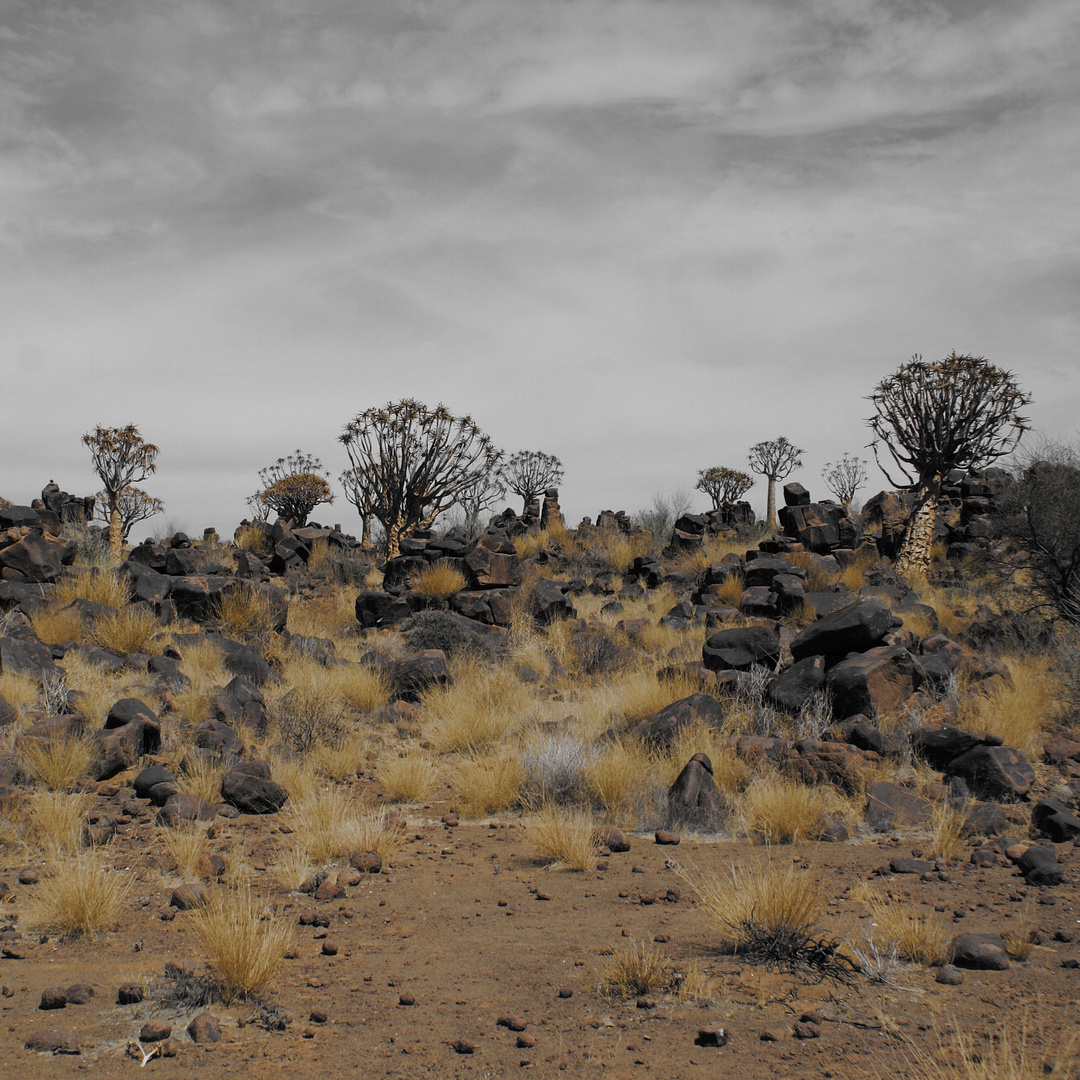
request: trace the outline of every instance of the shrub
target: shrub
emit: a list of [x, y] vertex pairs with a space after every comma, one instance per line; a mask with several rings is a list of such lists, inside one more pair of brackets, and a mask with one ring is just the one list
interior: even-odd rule
[[417, 595], [429, 601], [445, 601], [465, 588], [467, 583], [463, 574], [449, 560], [441, 559], [418, 573], [410, 583], [411, 590]]
[[675, 981], [675, 974], [669, 962], [657, 948], [650, 943], [632, 942], [615, 950], [603, 962], [601, 977], [601, 991], [610, 998], [620, 1000], [668, 991]]
[[603, 627], [595, 627], [574, 634], [571, 640], [576, 668], [580, 673], [587, 675], [608, 674], [625, 666], [629, 659], [629, 651], [617, 643]]
[[935, 915], [918, 916], [910, 903], [895, 901], [879, 895], [871, 895], [867, 901], [876, 938], [896, 947], [901, 957], [926, 967], [948, 963], [951, 959], [951, 929], [943, 918]]
[[492, 651], [490, 646], [469, 624], [468, 620], [452, 613], [436, 610], [426, 610], [417, 613], [401, 623], [401, 629], [412, 649], [419, 651], [431, 649], [440, 649], [449, 657], [463, 651], [473, 651], [489, 657]]
[[267, 593], [247, 583], [242, 584], [222, 594], [215, 603], [215, 614], [228, 635], [243, 640], [252, 640], [266, 635], [274, 629], [274, 618], [270, 598]]
[[596, 753], [573, 732], [560, 731], [556, 732], [536, 732], [525, 743], [522, 755], [522, 762], [525, 776], [524, 789], [526, 799], [537, 804], [545, 802], [564, 803], [579, 800], [585, 794], [587, 770]]
[[71, 577], [65, 577], [57, 584], [55, 597], [63, 603], [70, 603], [77, 599], [81, 599], [117, 608], [121, 608], [128, 603], [131, 594], [128, 579], [114, 570], [91, 570]]
[[128, 606], [113, 612], [104, 614], [92, 622], [88, 634], [90, 641], [99, 648], [107, 649], [122, 655], [141, 653], [152, 655], [162, 655], [165, 646], [162, 638], [163, 626], [150, 610], [141, 606]]
[[325, 667], [312, 658], [302, 658], [287, 665], [282, 682], [267, 686], [264, 691], [264, 699], [271, 726], [286, 743], [301, 752], [309, 752], [318, 742], [334, 742], [343, 738], [348, 726], [349, 714], [344, 697], [334, 675], [335, 669]]
[[49, 606], [35, 611], [31, 618], [31, 626], [39, 639], [48, 644], [65, 644], [69, 642], [82, 642], [85, 632], [85, 628], [82, 618], [76, 609], [71, 607], [56, 608]]
[[272, 984], [291, 944], [291, 929], [285, 920], [272, 912], [265, 901], [257, 898], [246, 889], [217, 895], [211, 904], [192, 913], [192, 919], [208, 955], [208, 963], [214, 985], [221, 998], [226, 1004], [256, 996]]
[[427, 752], [410, 749], [383, 760], [375, 775], [394, 799], [412, 803], [422, 803], [427, 801], [440, 782], [441, 776], [437, 762]]
[[595, 822], [590, 811], [574, 810], [546, 804], [530, 819], [525, 822], [526, 837], [538, 850], [542, 858], [557, 868], [563, 867], [577, 871], [592, 869], [595, 865], [600, 846], [594, 836]]
[[313, 793], [295, 804], [291, 803], [287, 819], [297, 841], [317, 865], [361, 851], [377, 851], [386, 865], [390, 865], [403, 846], [403, 838], [400, 832], [390, 825], [386, 813], [369, 811], [358, 805], [347, 788], [331, 787]]
[[56, 862], [28, 914], [28, 923], [42, 930], [70, 937], [85, 935], [110, 927], [116, 922], [131, 891], [130, 874], [109, 867], [95, 852], [85, 852]]
[[1034, 1032], [1027, 1013], [1023, 1013], [1018, 1024], [995, 1024], [992, 1032], [982, 1037], [975, 1037], [961, 1028], [953, 1033], [949, 1042], [939, 1042], [935, 1049], [913, 1047], [906, 1056], [903, 1076], [912, 1080], [1067, 1080], [1075, 1076], [1080, 1056], [1078, 1052], [1078, 1036], [1074, 1033], [1068, 1036], [1055, 1032]]
[[458, 765], [451, 778], [451, 784], [462, 801], [462, 810], [469, 818], [482, 818], [491, 813], [516, 805], [524, 779], [524, 771], [520, 761], [514, 756], [492, 756], [478, 759], [467, 759]]
[[500, 741], [514, 726], [526, 723], [535, 708], [535, 702], [529, 690], [507, 669], [471, 665], [458, 671], [453, 684], [445, 687], [433, 687], [421, 694], [421, 705], [425, 718], [424, 733], [437, 753], [465, 751], [475, 755]]
[[94, 748], [86, 738], [78, 735], [72, 735], [65, 738], [52, 737], [45, 739], [30, 738], [21, 740], [18, 746], [19, 756], [33, 780], [54, 792], [72, 790], [86, 780], [95, 757]]

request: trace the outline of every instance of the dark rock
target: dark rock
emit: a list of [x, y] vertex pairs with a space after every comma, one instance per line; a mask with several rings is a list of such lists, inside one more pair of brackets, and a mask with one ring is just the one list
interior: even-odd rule
[[410, 701], [419, 701], [421, 693], [433, 686], [449, 686], [453, 681], [447, 666], [445, 653], [436, 649], [422, 651], [405, 657], [392, 664], [389, 671], [389, 678], [394, 698]]
[[120, 986], [117, 991], [117, 1003], [120, 1005], [138, 1004], [144, 999], [144, 989], [142, 985], [137, 983], [125, 983]]
[[219, 1023], [215, 1016], [208, 1012], [202, 1012], [194, 1017], [188, 1025], [186, 1031], [192, 1041], [199, 1044], [217, 1043], [221, 1038], [221, 1031]]
[[825, 656], [828, 662], [852, 652], [862, 652], [875, 646], [892, 626], [892, 615], [887, 606], [875, 596], [856, 601], [821, 618], [799, 633], [791, 644], [791, 654], [796, 661], [815, 655]]
[[150, 791], [157, 785], [167, 783], [175, 783], [176, 779], [175, 774], [169, 769], [162, 765], [153, 765], [144, 769], [137, 775], [132, 783], [136, 796], [143, 799], [150, 798]]
[[75, 1005], [83, 1005], [88, 1004], [95, 995], [93, 987], [86, 984], [76, 984], [67, 988], [66, 995], [68, 1004]]
[[677, 846], [681, 840], [680, 834], [667, 830], [657, 830], [654, 835], [655, 843], [664, 846]]
[[105, 731], [124, 727], [129, 724], [137, 724], [141, 733], [141, 754], [152, 754], [158, 751], [161, 741], [161, 722], [154, 712], [142, 702], [134, 698], [125, 698], [116, 702], [109, 711], [104, 726]]
[[350, 866], [364, 873], [375, 874], [381, 871], [383, 864], [381, 857], [378, 852], [372, 851], [355, 852], [349, 859]]
[[935, 982], [940, 984], [953, 986], [962, 985], [964, 978], [964, 972], [952, 964], [941, 965], [935, 976]]
[[155, 1019], [149, 1019], [142, 1026], [139, 1033], [139, 1040], [144, 1043], [160, 1042], [171, 1037], [172, 1031], [172, 1024], [166, 1021]]
[[959, 934], [954, 940], [951, 949], [955, 966], [978, 970], [1006, 970], [1011, 966], [1005, 942], [997, 935], [976, 933]]
[[928, 800], [887, 781], [879, 781], [870, 786], [865, 812], [868, 822], [876, 829], [883, 831], [926, 824], [930, 819], [934, 807]]
[[185, 883], [173, 888], [169, 905], [181, 911], [185, 911], [207, 906], [210, 901], [210, 896], [205, 886], [200, 883]]
[[605, 847], [613, 853], [624, 853], [631, 850], [631, 844], [629, 839], [623, 831], [614, 826], [603, 825], [595, 827], [593, 835], [595, 840], [600, 846]]
[[253, 768], [266, 763], [248, 762], [233, 767], [222, 777], [221, 792], [223, 800], [245, 813], [256, 814], [274, 813], [280, 810], [289, 797], [286, 789], [268, 777], [269, 767], [264, 768], [267, 775], [262, 775], [263, 769]]
[[775, 668], [779, 660], [781, 650], [779, 632], [774, 626], [758, 625], [759, 626], [737, 627], [719, 631], [708, 638], [703, 649], [703, 665], [710, 670], [729, 670], [746, 671], [755, 666], [763, 666], [771, 670]]
[[44, 1010], [52, 1010], [65, 1008], [68, 1002], [67, 994], [65, 989], [60, 987], [51, 987], [42, 991], [39, 1003], [39, 1009]]
[[768, 698], [779, 708], [792, 713], [797, 713], [815, 693], [823, 689], [825, 684], [825, 671], [824, 656], [808, 656], [786, 668], [770, 680], [767, 689]]
[[1026, 795], [1035, 779], [1034, 770], [1022, 753], [1010, 747], [980, 745], [950, 761], [945, 774], [962, 776], [976, 795], [986, 799], [1019, 799]]
[[56, 1030], [50, 1030], [30, 1035], [24, 1042], [24, 1047], [33, 1052], [57, 1054], [78, 1054], [82, 1051], [77, 1040], [71, 1038]]
[[696, 693], [666, 706], [651, 718], [636, 725], [631, 731], [631, 735], [638, 740], [650, 745], [669, 746], [682, 731], [697, 726], [718, 730], [722, 725], [724, 716], [723, 707], [716, 698], [704, 693]]
[[1064, 804], [1052, 798], [1043, 798], [1038, 801], [1032, 809], [1031, 822], [1034, 831], [1049, 838], [1053, 843], [1061, 843], [1071, 841], [1080, 836], [1080, 819]]
[[211, 719], [200, 724], [195, 733], [194, 742], [195, 749], [204, 751], [214, 758], [230, 758], [242, 756], [246, 750], [241, 738], [231, 726], [221, 720]]
[[910, 654], [905, 649], [895, 646], [873, 648], [840, 661], [828, 671], [826, 681], [836, 714], [843, 718], [857, 714], [890, 712], [913, 695], [921, 684], [921, 678]]
[[727, 807], [714, 781], [711, 762], [706, 754], [696, 752], [688, 762], [669, 789], [667, 817], [670, 823], [693, 824], [703, 827], [715, 827], [725, 815]]
[[216, 814], [216, 808], [192, 793], [180, 792], [170, 796], [158, 813], [157, 820], [159, 824], [173, 827], [184, 822], [212, 820]]
[[693, 1044], [698, 1046], [719, 1048], [728, 1044], [729, 1035], [726, 1029], [720, 1026], [711, 1026], [699, 1029]]

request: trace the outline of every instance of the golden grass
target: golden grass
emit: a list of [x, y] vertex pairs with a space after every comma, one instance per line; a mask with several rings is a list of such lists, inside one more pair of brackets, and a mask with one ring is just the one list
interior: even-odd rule
[[55, 597], [63, 603], [71, 603], [78, 598], [113, 607], [120, 608], [127, 604], [131, 594], [128, 579], [115, 570], [91, 570], [91, 571], [65, 577], [57, 583]]
[[177, 872], [183, 879], [191, 879], [199, 876], [202, 860], [210, 851], [210, 841], [204, 824], [194, 823], [185, 823], [175, 827], [159, 829], [157, 836], [165, 851], [176, 865]]
[[317, 765], [308, 756], [291, 753], [276, 753], [272, 751], [266, 757], [270, 764], [273, 779], [284, 787], [288, 793], [291, 801], [300, 801], [308, 797], [318, 786], [319, 782]]
[[308, 880], [316, 869], [309, 853], [303, 843], [286, 846], [278, 850], [270, 868], [273, 879], [288, 891], [297, 891]]
[[554, 523], [546, 529], [528, 533], [514, 538], [514, 546], [519, 559], [528, 559], [544, 551], [560, 551], [565, 554], [569, 555], [579, 551], [580, 547], [574, 535], [561, 523]]
[[407, 747], [382, 761], [376, 771], [376, 777], [395, 800], [410, 803], [425, 803], [441, 782], [441, 772], [437, 761], [428, 753], [416, 747]]
[[365, 665], [356, 664], [347, 666], [342, 665], [333, 669], [335, 679], [344, 700], [349, 707], [357, 712], [367, 714], [374, 712], [388, 703], [391, 691], [388, 679], [379, 669]]
[[0, 696], [18, 711], [23, 712], [37, 704], [41, 693], [41, 682], [23, 673], [7, 670], [0, 673]]
[[782, 777], [771, 776], [755, 779], [746, 788], [737, 801], [737, 812], [742, 828], [756, 843], [785, 844], [814, 837], [823, 814], [834, 808], [836, 800], [831, 791], [817, 787], [810, 787]]
[[224, 655], [219, 647], [210, 641], [185, 643], [181, 651], [181, 669], [190, 681], [190, 686], [173, 694], [172, 708], [193, 727], [209, 719], [211, 703], [214, 693], [233, 678], [224, 665]]
[[317, 742], [308, 753], [319, 775], [335, 781], [352, 780], [360, 773], [372, 758], [372, 752], [369, 748], [371, 739], [367, 729], [360, 728], [347, 731], [334, 741]]
[[839, 577], [839, 582], [847, 587], [852, 593], [857, 593], [866, 583], [866, 572], [878, 560], [875, 552], [870, 549], [863, 549], [856, 556], [850, 564], [842, 568]]
[[576, 871], [584, 871], [595, 867], [600, 845], [594, 835], [596, 823], [591, 811], [569, 808], [546, 803], [537, 813], [525, 821], [524, 825], [527, 839], [536, 847], [542, 859], [551, 864], [553, 868], [565, 868]]
[[220, 595], [215, 604], [215, 617], [222, 623], [227, 635], [240, 640], [248, 641], [268, 635], [274, 629], [274, 615], [269, 595], [248, 583], [243, 583]]
[[785, 556], [791, 563], [805, 571], [805, 589], [809, 592], [824, 591], [839, 581], [840, 575], [839, 571], [833, 572], [822, 569], [819, 564], [816, 556], [809, 552], [794, 552]]
[[903, 627], [913, 633], [921, 639], [929, 636], [936, 632], [936, 628], [931, 619], [923, 613], [916, 611], [901, 612]]
[[516, 755], [505, 755], [462, 760], [451, 773], [450, 783], [462, 802], [461, 810], [464, 815], [471, 818], [483, 818], [490, 814], [516, 805], [525, 777], [523, 766]]
[[141, 606], [129, 606], [96, 618], [91, 624], [87, 632], [88, 640], [97, 647], [111, 650], [122, 655], [141, 653], [152, 655], [161, 655], [165, 647], [163, 626], [150, 610]]
[[79, 851], [82, 846], [82, 831], [84, 822], [85, 800], [81, 793], [33, 792], [15, 815], [24, 822], [26, 840], [29, 845], [40, 850], [50, 858]]
[[948, 963], [951, 959], [950, 945], [952, 936], [951, 928], [944, 918], [938, 914], [918, 915], [912, 903], [894, 900], [871, 892], [865, 901], [869, 909], [874, 939], [890, 946], [895, 944], [901, 957], [925, 967]]
[[86, 628], [81, 616], [75, 608], [68, 606], [57, 608], [50, 605], [35, 612], [30, 618], [31, 626], [39, 639], [48, 644], [65, 644], [71, 642], [82, 643], [86, 632]]
[[385, 812], [369, 810], [358, 804], [347, 788], [334, 786], [311, 793], [296, 803], [290, 802], [286, 819], [293, 832], [294, 842], [303, 848], [316, 865], [364, 851], [377, 851], [385, 865], [391, 865], [405, 844], [401, 832], [391, 825]]
[[88, 728], [101, 727], [109, 711], [118, 700], [127, 697], [136, 697], [152, 708], [158, 708], [158, 697], [152, 692], [150, 678], [146, 673], [127, 670], [114, 674], [88, 661], [79, 653], [72, 652], [65, 656], [62, 663], [65, 674], [65, 684], [68, 691], [79, 691], [82, 696], [79, 701], [78, 710], [86, 719]]
[[88, 739], [79, 735], [71, 735], [64, 738], [51, 738], [45, 739], [29, 738], [20, 740], [17, 746], [18, 755], [34, 782], [54, 792], [71, 790], [86, 780], [96, 755], [94, 747]]
[[601, 972], [601, 993], [614, 1000], [624, 1000], [639, 996], [667, 992], [674, 982], [674, 972], [668, 959], [654, 946], [647, 942], [631, 941], [629, 944], [619, 947], [603, 960]]
[[355, 633], [358, 628], [355, 612], [356, 589], [334, 588], [311, 597], [293, 601], [289, 606], [286, 625], [290, 633], [315, 637], [345, 638]]
[[216, 991], [226, 1004], [257, 996], [271, 986], [291, 945], [292, 931], [286, 919], [273, 913], [266, 900], [255, 896], [248, 888], [218, 894], [209, 905], [192, 913], [192, 921], [200, 936]]
[[587, 786], [603, 809], [605, 821], [611, 824], [632, 817], [635, 806], [641, 799], [642, 791], [651, 770], [648, 757], [638, 743], [614, 743], [607, 746], [600, 754], [590, 758], [585, 767], [585, 778]]
[[654, 540], [650, 535], [643, 533], [628, 535], [616, 529], [600, 529], [586, 535], [583, 546], [588, 553], [601, 559], [616, 573], [623, 574], [629, 569], [635, 558], [649, 554]]
[[88, 851], [54, 861], [47, 881], [43, 883], [27, 913], [27, 923], [38, 929], [68, 937], [82, 936], [113, 927], [117, 922], [133, 887], [129, 873], [111, 868], [96, 852]]
[[233, 544], [236, 549], [250, 552], [260, 557], [269, 558], [273, 553], [272, 543], [269, 536], [258, 526], [250, 524], [238, 529], [234, 537]]
[[445, 601], [464, 589], [467, 584], [464, 574], [447, 559], [441, 559], [422, 570], [413, 577], [410, 583], [410, 587], [413, 593], [429, 601]]
[[263, 692], [270, 729], [286, 743], [301, 752], [308, 752], [318, 744], [340, 740], [346, 733], [352, 712], [342, 692], [337, 667], [327, 667], [310, 657], [300, 657], [287, 662], [282, 673], [282, 681], [267, 685]]
[[182, 768], [176, 769], [176, 783], [181, 790], [197, 797], [208, 803], [214, 804], [221, 801], [221, 782], [228, 768], [223, 760], [207, 756], [193, 754], [184, 760]]
[[741, 603], [744, 592], [744, 577], [740, 574], [733, 574], [717, 586], [712, 595], [712, 602], [714, 606], [725, 606], [738, 607]]
[[962, 855], [965, 848], [963, 836], [970, 805], [966, 803], [958, 806], [953, 806], [946, 802], [942, 802], [935, 805], [930, 818], [931, 841], [928, 854], [932, 857], [947, 861], [958, 859]]
[[437, 753], [464, 751], [475, 754], [496, 744], [513, 729], [523, 727], [535, 715], [536, 701], [531, 691], [506, 667], [496, 667], [471, 659], [462, 659], [454, 666], [454, 681], [450, 686], [430, 688], [421, 695], [424, 735]]
[[1001, 736], [1007, 746], [1015, 747], [1030, 755], [1036, 754], [1041, 748], [1044, 729], [1057, 719], [1061, 697], [1059, 680], [1053, 675], [1050, 656], [1010, 653], [1003, 658], [1011, 672], [1013, 685], [992, 689], [987, 693], [978, 691], [977, 686], [960, 695], [956, 725], [974, 731], [986, 731]]

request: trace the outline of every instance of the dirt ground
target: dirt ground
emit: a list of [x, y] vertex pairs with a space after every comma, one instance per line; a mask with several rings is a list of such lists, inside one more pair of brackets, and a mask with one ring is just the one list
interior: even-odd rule
[[[342, 899], [322, 902], [272, 886], [265, 865], [278, 826], [272, 816], [217, 821], [216, 851], [245, 849], [274, 906], [294, 924], [295, 958], [286, 960], [265, 1011], [251, 1004], [209, 1005], [223, 1029], [220, 1043], [197, 1046], [184, 1030], [203, 1006], [170, 1004], [157, 993], [167, 961], [203, 961], [189, 915], [167, 907], [176, 878], [163, 854], [154, 850], [151, 812], [123, 827], [110, 848], [113, 864], [133, 868], [137, 885], [120, 926], [91, 940], [22, 939], [14, 950], [23, 958], [0, 958], [0, 1058], [3, 1075], [46, 1077], [86, 1071], [109, 1077], [129, 1075], [141, 1065], [127, 1050], [147, 1018], [171, 1021], [174, 1056], [151, 1058], [144, 1067], [163, 1076], [238, 1074], [291, 1078], [343, 1074], [380, 1077], [614, 1076], [794, 1078], [919, 1075], [915, 1061], [951, 1053], [958, 1030], [978, 1041], [985, 1035], [1029, 1036], [1029, 1052], [1058, 1046], [1076, 1031], [1080, 969], [1061, 966], [1080, 958], [1080, 925], [1071, 846], [1059, 847], [1068, 884], [1047, 890], [1028, 889], [1008, 864], [979, 869], [965, 860], [951, 866], [945, 876], [893, 875], [878, 882], [923, 912], [943, 911], [959, 932], [1035, 931], [1042, 945], [1008, 971], [967, 971], [960, 986], [938, 985], [934, 971], [903, 965], [888, 985], [874, 985], [858, 974], [845, 981], [754, 969], [717, 950], [718, 936], [670, 861], [707, 873], [756, 860], [796, 860], [818, 878], [831, 902], [819, 927], [827, 935], [858, 944], [870, 929], [865, 907], [844, 894], [892, 859], [920, 852], [919, 838], [867, 835], [842, 844], [800, 844], [772, 849], [685, 837], [678, 847], [658, 845], [651, 834], [633, 836], [630, 852], [602, 857], [595, 871], [577, 873], [544, 868], [512, 819], [450, 827], [440, 821], [448, 806], [437, 803], [408, 815], [410, 840], [394, 867], [366, 877]], [[717, 993], [709, 1005], [611, 1000], [601, 992], [605, 953], [631, 942], [654, 942], [675, 967], [696, 962], [716, 980]], [[89, 1003], [48, 1011], [38, 1008], [43, 989], [89, 983], [96, 993]], [[0, 869], [9, 890], [0, 909], [8, 926], [37, 885], [18, 885], [19, 864]], [[49, 1029], [80, 1045], [78, 1054], [39, 1054], [24, 1047], [29, 1036]], [[117, 1005], [117, 987], [135, 980], [151, 990], [140, 1005]], [[728, 1035], [724, 1047], [697, 1045], [698, 1031], [720, 1025]], [[818, 1037], [795, 1038], [793, 1025], [813, 1013]], [[526, 1028], [520, 1035], [497, 1022], [508, 1013], [525, 1018]], [[328, 915], [329, 928], [300, 925], [301, 915]], [[284, 1012], [291, 1021], [282, 1031], [267, 1023]], [[459, 1053], [461, 1039], [475, 1045], [472, 1053]]]

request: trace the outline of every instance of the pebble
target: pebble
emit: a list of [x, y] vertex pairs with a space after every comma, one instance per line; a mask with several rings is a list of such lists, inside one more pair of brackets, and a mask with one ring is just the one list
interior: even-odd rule
[[186, 1029], [189, 1036], [195, 1043], [200, 1044], [214, 1043], [220, 1041], [221, 1037], [220, 1024], [214, 1015], [208, 1012], [204, 1012], [197, 1015], [191, 1020]]
[[158, 1042], [169, 1038], [172, 1033], [172, 1025], [165, 1021], [152, 1019], [146, 1021], [140, 1029], [139, 1040], [144, 1043]]

